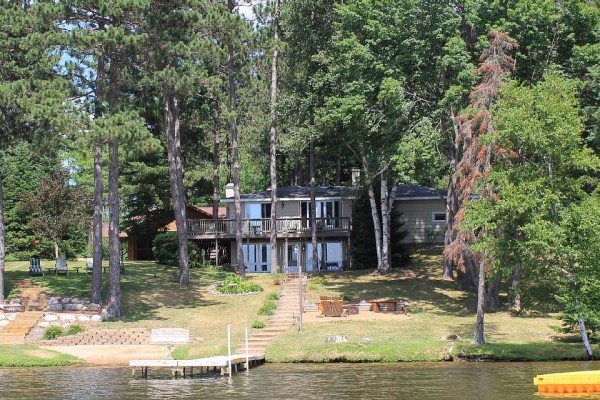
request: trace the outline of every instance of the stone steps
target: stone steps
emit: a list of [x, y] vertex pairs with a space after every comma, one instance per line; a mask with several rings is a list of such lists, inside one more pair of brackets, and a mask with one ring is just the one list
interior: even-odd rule
[[0, 331], [0, 344], [25, 344], [25, 338], [32, 328], [36, 325], [37, 321], [43, 317], [43, 313], [35, 311], [25, 311], [19, 315]]

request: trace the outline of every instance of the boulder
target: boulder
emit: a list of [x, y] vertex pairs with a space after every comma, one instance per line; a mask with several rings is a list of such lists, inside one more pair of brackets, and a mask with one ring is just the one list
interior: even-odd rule
[[44, 320], [47, 321], [58, 321], [58, 316], [55, 314], [47, 314], [44, 316]]
[[47, 310], [50, 311], [62, 311], [63, 309], [63, 305], [60, 303], [56, 303], [52, 304], [48, 304]]

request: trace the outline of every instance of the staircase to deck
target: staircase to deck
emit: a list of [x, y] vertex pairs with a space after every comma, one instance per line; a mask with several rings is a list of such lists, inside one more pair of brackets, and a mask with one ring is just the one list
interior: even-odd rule
[[47, 296], [43, 288], [38, 286], [30, 280], [22, 280], [12, 282], [19, 289], [22, 302], [25, 311], [21, 313], [12, 321], [0, 331], [0, 344], [24, 344], [26, 336], [36, 324], [43, 316], [43, 311], [47, 306]]
[[[296, 323], [296, 319], [299, 314], [299, 283], [297, 278], [284, 282], [280, 295], [278, 306], [275, 312], [271, 317], [264, 328], [251, 335], [248, 340], [248, 352], [252, 355], [263, 355], [269, 343], [279, 334], [286, 331]], [[237, 349], [237, 354], [246, 354], [246, 345], [244, 341]], [[306, 288], [306, 277], [302, 285]]]

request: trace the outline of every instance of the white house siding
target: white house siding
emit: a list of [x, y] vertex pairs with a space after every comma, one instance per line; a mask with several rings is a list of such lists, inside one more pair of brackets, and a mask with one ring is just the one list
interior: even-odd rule
[[421, 244], [428, 244], [427, 231], [435, 232], [434, 243], [442, 243], [444, 239], [445, 221], [437, 222], [433, 222], [433, 213], [445, 213], [445, 200], [441, 199], [437, 200], [396, 200], [395, 207], [402, 212], [400, 218], [405, 224], [401, 229], [407, 231], [407, 235], [402, 242], [408, 243]]

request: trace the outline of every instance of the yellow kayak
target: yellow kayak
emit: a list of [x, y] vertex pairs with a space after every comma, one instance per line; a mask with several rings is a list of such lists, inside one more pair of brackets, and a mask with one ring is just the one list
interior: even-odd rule
[[536, 385], [539, 393], [585, 393], [600, 392], [600, 370], [596, 371], [585, 371], [539, 375], [534, 378], [534, 385]]

